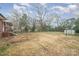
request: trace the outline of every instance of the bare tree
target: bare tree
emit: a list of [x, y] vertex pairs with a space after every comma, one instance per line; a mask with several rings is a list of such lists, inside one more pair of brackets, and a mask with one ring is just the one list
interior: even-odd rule
[[[46, 22], [45, 17], [46, 19], [46, 14], [47, 12], [46, 7], [42, 6], [44, 5], [39, 4], [35, 4], [33, 5], [32, 5], [34, 9], [36, 14], [35, 13], [36, 19], [37, 21], [40, 27], [39, 26], [40, 31], [41, 31], [45, 30]], [[34, 23], [36, 22], [35, 20]]]
[[27, 14], [23, 13], [22, 14], [17, 11], [18, 10], [13, 10], [12, 15], [13, 16], [11, 16], [13, 20], [12, 19], [13, 25], [13, 27], [15, 32], [19, 32], [28, 31], [28, 23], [27, 25], [28, 21], [28, 17]]
[[18, 10], [13, 10], [11, 15], [13, 26], [13, 28], [15, 32], [18, 31], [19, 31], [19, 20], [21, 16], [20, 15], [17, 11]]
[[60, 20], [61, 22], [60, 17], [58, 14], [55, 13], [51, 15], [52, 18], [55, 22], [55, 24], [54, 24], [57, 31], [58, 31], [58, 27], [60, 26]]

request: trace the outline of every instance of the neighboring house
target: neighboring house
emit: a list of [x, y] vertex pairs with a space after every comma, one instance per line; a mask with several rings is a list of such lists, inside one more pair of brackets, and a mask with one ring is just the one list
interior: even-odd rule
[[12, 23], [5, 21], [7, 20], [1, 13], [0, 16], [0, 36], [2, 36], [2, 33], [6, 33], [7, 31], [7, 33], [11, 32], [12, 28], [11, 30], [12, 24]]

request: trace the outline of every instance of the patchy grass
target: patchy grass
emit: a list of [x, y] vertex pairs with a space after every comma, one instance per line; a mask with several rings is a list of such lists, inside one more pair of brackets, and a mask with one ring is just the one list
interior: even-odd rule
[[11, 46], [9, 45], [11, 44], [7, 43], [8, 42], [2, 39], [0, 41], [0, 55], [5, 55], [6, 50]]
[[[60, 32], [34, 32], [36, 33], [32, 32], [34, 33], [27, 33], [19, 34], [16, 36], [5, 39], [7, 40], [4, 39], [0, 44], [2, 47], [0, 49], [1, 52], [0, 53], [2, 55], [21, 55], [25, 56], [23, 55], [35, 56], [39, 55], [42, 56], [40, 55], [47, 56], [49, 55], [50, 56], [54, 55], [52, 56], [56, 55], [60, 56], [61, 55], [69, 55], [67, 56], [72, 55], [77, 55], [75, 56], [79, 55], [79, 36], [74, 36], [76, 35], [72, 36], [67, 36]], [[7, 44], [8, 43], [10, 44]]]

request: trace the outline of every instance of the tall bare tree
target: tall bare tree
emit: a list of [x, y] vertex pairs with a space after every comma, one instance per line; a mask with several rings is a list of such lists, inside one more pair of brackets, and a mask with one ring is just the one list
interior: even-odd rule
[[46, 19], [45, 21], [47, 11], [46, 7], [42, 6], [44, 5], [39, 4], [35, 4], [33, 5], [32, 5], [35, 11], [36, 19], [40, 27], [39, 26], [40, 31], [46, 30], [45, 29], [46, 23]]

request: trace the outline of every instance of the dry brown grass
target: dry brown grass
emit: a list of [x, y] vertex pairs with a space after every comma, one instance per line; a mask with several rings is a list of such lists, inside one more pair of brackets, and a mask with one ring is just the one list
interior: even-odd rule
[[10, 44], [10, 47], [5, 50], [3, 55], [25, 55], [29, 56], [27, 55], [31, 56], [35, 56], [39, 55], [37, 56], [41, 55], [45, 56], [45, 55], [49, 56], [47, 55], [52, 56], [57, 55], [60, 56], [61, 55], [66, 56], [64, 55], [68, 56], [73, 55], [77, 55], [75, 56], [79, 55], [79, 37], [77, 36], [66, 36], [62, 33], [56, 32], [38, 32], [36, 33], [25, 33], [12, 37], [11, 36], [8, 40], [7, 38], [7, 42]]

